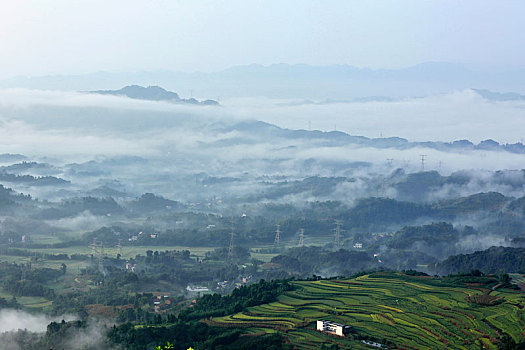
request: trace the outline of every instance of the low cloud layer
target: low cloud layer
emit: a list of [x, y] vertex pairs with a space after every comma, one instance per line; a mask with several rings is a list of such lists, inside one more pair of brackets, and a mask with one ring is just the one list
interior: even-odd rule
[[525, 102], [488, 102], [470, 90], [445, 95], [408, 99], [396, 102], [381, 102], [283, 105], [274, 100], [251, 99], [225, 101], [223, 107], [180, 106], [162, 102], [139, 101], [117, 97], [100, 96], [82, 93], [23, 90], [0, 90], [0, 153], [19, 153], [43, 157], [56, 157], [69, 161], [85, 161], [102, 155], [109, 156], [137, 155], [148, 158], [166, 159], [162, 170], [169, 171], [176, 162], [179, 171], [185, 167], [192, 170], [234, 174], [246, 171], [239, 164], [250, 164], [249, 170], [267, 174], [304, 174], [305, 170], [297, 166], [297, 162], [315, 160], [318, 165], [313, 164], [307, 173], [331, 176], [336, 174], [322, 162], [368, 162], [383, 168], [389, 159], [390, 167], [402, 167], [410, 171], [421, 170], [420, 154], [426, 154], [425, 170], [438, 170], [447, 173], [460, 169], [518, 169], [523, 162], [524, 155], [498, 151], [474, 150], [442, 151], [426, 148], [376, 148], [350, 144], [329, 144], [320, 140], [265, 138], [256, 131], [228, 129], [228, 125], [233, 125], [242, 120], [262, 120], [283, 127], [307, 129], [310, 122], [312, 129], [329, 130], [335, 128], [356, 135], [383, 137], [399, 136], [413, 141], [469, 139], [474, 142], [490, 138], [500, 142], [518, 142], [525, 127], [525, 120], [522, 116]]
[[2, 309], [0, 312], [0, 333], [20, 329], [26, 329], [32, 332], [45, 332], [48, 324], [54, 321], [59, 322], [63, 320], [69, 321], [75, 318], [71, 316], [49, 317], [42, 314], [31, 314], [25, 311], [10, 309]]
[[52, 343], [44, 336], [48, 326], [51, 322], [72, 321], [74, 318], [70, 316], [57, 317], [53, 318], [40, 314], [31, 314], [24, 311], [11, 309], [0, 310], [0, 349], [5, 350], [22, 350], [26, 348], [25, 344], [30, 344], [35, 347], [38, 343], [40, 348], [79, 349], [87, 349], [108, 350], [113, 348], [106, 343], [107, 326], [92, 319], [86, 326], [81, 328], [73, 327], [68, 328], [63, 336], [53, 338]]
[[87, 231], [94, 230], [110, 222], [107, 217], [101, 216], [96, 216], [88, 211], [84, 211], [78, 215], [71, 217], [62, 218], [57, 220], [50, 220], [46, 222], [51, 226], [66, 230], [77, 232], [80, 231]]
[[487, 139], [493, 139], [501, 143], [515, 143], [523, 139], [522, 131], [525, 126], [523, 115], [525, 101], [493, 102], [484, 99], [473, 91], [469, 89], [448, 94], [414, 98], [407, 98], [399, 101], [383, 102], [378, 101], [317, 104], [305, 103], [297, 104], [298, 101], [279, 101], [267, 99], [238, 99], [224, 102], [238, 110], [245, 118], [254, 117], [284, 127], [298, 129], [338, 130], [354, 135], [360, 135], [373, 138], [382, 137], [400, 137], [415, 141], [449, 141], [468, 139], [475, 143]]

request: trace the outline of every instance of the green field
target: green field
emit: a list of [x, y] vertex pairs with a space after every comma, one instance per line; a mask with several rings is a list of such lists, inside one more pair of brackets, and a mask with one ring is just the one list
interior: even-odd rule
[[[198, 247], [176, 246], [123, 246], [121, 250], [122, 259], [132, 258], [139, 254], [145, 255], [147, 250], [157, 251], [176, 250], [189, 250], [191, 254], [201, 258], [205, 256], [206, 252], [212, 251], [214, 247]], [[91, 248], [87, 245], [85, 246], [76, 246], [64, 248], [49, 248], [27, 249], [31, 251], [50, 254], [66, 254], [70, 255], [75, 254], [87, 255], [91, 254]], [[109, 247], [104, 249], [107, 256], [116, 256], [118, 251], [116, 247]]]
[[[206, 253], [212, 251], [217, 247], [199, 247], [177, 246], [123, 246], [121, 249], [121, 255], [122, 259], [127, 259], [132, 258], [139, 254], [145, 255], [147, 250], [157, 251], [176, 250], [186, 250], [190, 251], [191, 255], [201, 258], [204, 258]], [[75, 246], [64, 248], [31, 248], [26, 250], [38, 253], [51, 254], [66, 254], [70, 255], [77, 254], [89, 256], [91, 253], [91, 247], [87, 246]], [[278, 253], [260, 253], [256, 252], [260, 247], [251, 249], [251, 256], [256, 259], [261, 260], [264, 262], [268, 262]], [[29, 257], [21, 257], [9, 255], [0, 255], [0, 261], [16, 262], [17, 263], [30, 261]], [[104, 248], [107, 256], [114, 257], [117, 255], [118, 251], [115, 247]], [[261, 246], [263, 248], [267, 248], [272, 246]], [[45, 267], [55, 268], [54, 267], [45, 265]], [[60, 261], [59, 266], [64, 261]], [[65, 262], [68, 266], [70, 265], [66, 262]]]
[[[23, 297], [17, 297], [17, 302], [29, 311], [41, 311], [44, 307], [52, 305], [50, 301], [44, 297], [31, 297], [25, 296]], [[3, 298], [9, 299], [13, 296], [11, 294], [4, 291], [5, 290], [0, 289], [0, 297]]]
[[[502, 303], [492, 306], [484, 306], [467, 302], [466, 296], [488, 293], [483, 288], [472, 286], [450, 286], [436, 278], [407, 276], [399, 273], [384, 272], [366, 275], [353, 279], [309, 281], [293, 281], [295, 289], [280, 296], [277, 302], [248, 308], [245, 312], [205, 321], [212, 325], [246, 327], [249, 333], [258, 333], [280, 331], [299, 349], [318, 349], [322, 343], [338, 343], [340, 348], [365, 349], [370, 347], [362, 343], [358, 336], [366, 336], [378, 342], [388, 340], [401, 349], [479, 349], [481, 344], [485, 349], [497, 349], [496, 342], [505, 334], [510, 335], [517, 344], [525, 341], [525, 293], [511, 290], [494, 290], [490, 295], [505, 298]], [[349, 337], [341, 338], [316, 332], [314, 322], [319, 319], [329, 320], [352, 326], [355, 330]]]

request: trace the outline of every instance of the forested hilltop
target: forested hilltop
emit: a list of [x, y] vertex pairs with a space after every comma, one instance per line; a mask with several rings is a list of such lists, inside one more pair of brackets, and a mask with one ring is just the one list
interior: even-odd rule
[[481, 270], [490, 273], [516, 273], [525, 274], [525, 248], [496, 247], [492, 247], [486, 250], [475, 252], [471, 254], [462, 254], [449, 257], [436, 265], [436, 271], [441, 274], [446, 274], [470, 271], [473, 270]]
[[134, 99], [156, 101], [165, 101], [173, 103], [200, 105], [218, 105], [219, 103], [213, 100], [209, 100], [199, 101], [194, 98], [186, 99], [182, 99], [177, 93], [166, 90], [158, 86], [152, 86], [144, 87], [136, 85], [130, 85], [118, 90], [103, 90], [91, 91], [91, 93], [104, 95], [123, 96]]

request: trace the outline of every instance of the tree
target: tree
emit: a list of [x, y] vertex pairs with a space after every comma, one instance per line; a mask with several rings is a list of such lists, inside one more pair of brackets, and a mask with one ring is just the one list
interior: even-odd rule
[[502, 284], [507, 284], [509, 283], [511, 278], [510, 278], [509, 274], [505, 273], [504, 273], [500, 275], [499, 280]]
[[[174, 345], [172, 344], [168, 341], [166, 345], [162, 346], [157, 346], [153, 349], [158, 350], [170, 350], [175, 349]], [[189, 348], [188, 350], [192, 349], [193, 348]]]

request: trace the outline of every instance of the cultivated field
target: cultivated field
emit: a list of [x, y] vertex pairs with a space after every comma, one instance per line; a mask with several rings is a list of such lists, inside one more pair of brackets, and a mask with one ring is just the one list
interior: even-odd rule
[[[525, 341], [525, 293], [511, 290], [491, 290], [473, 283], [469, 285], [455, 285], [436, 278], [408, 276], [398, 273], [385, 272], [366, 275], [353, 279], [309, 281], [294, 281], [296, 289], [280, 296], [278, 302], [251, 307], [245, 312], [206, 321], [213, 325], [247, 327], [250, 333], [282, 331], [299, 349], [319, 349], [322, 343], [338, 343], [341, 348], [363, 349], [371, 347], [363, 343], [362, 339], [369, 339], [383, 344], [390, 343], [402, 349], [477, 349], [481, 347], [488, 349], [497, 349], [497, 343], [508, 333], [517, 344]], [[314, 321], [319, 319], [331, 320], [354, 327], [354, 331], [348, 338], [340, 338], [315, 331]], [[469, 302], [466, 297], [489, 294], [493, 300], [500, 297], [499, 302], [491, 306], [486, 306]]]

